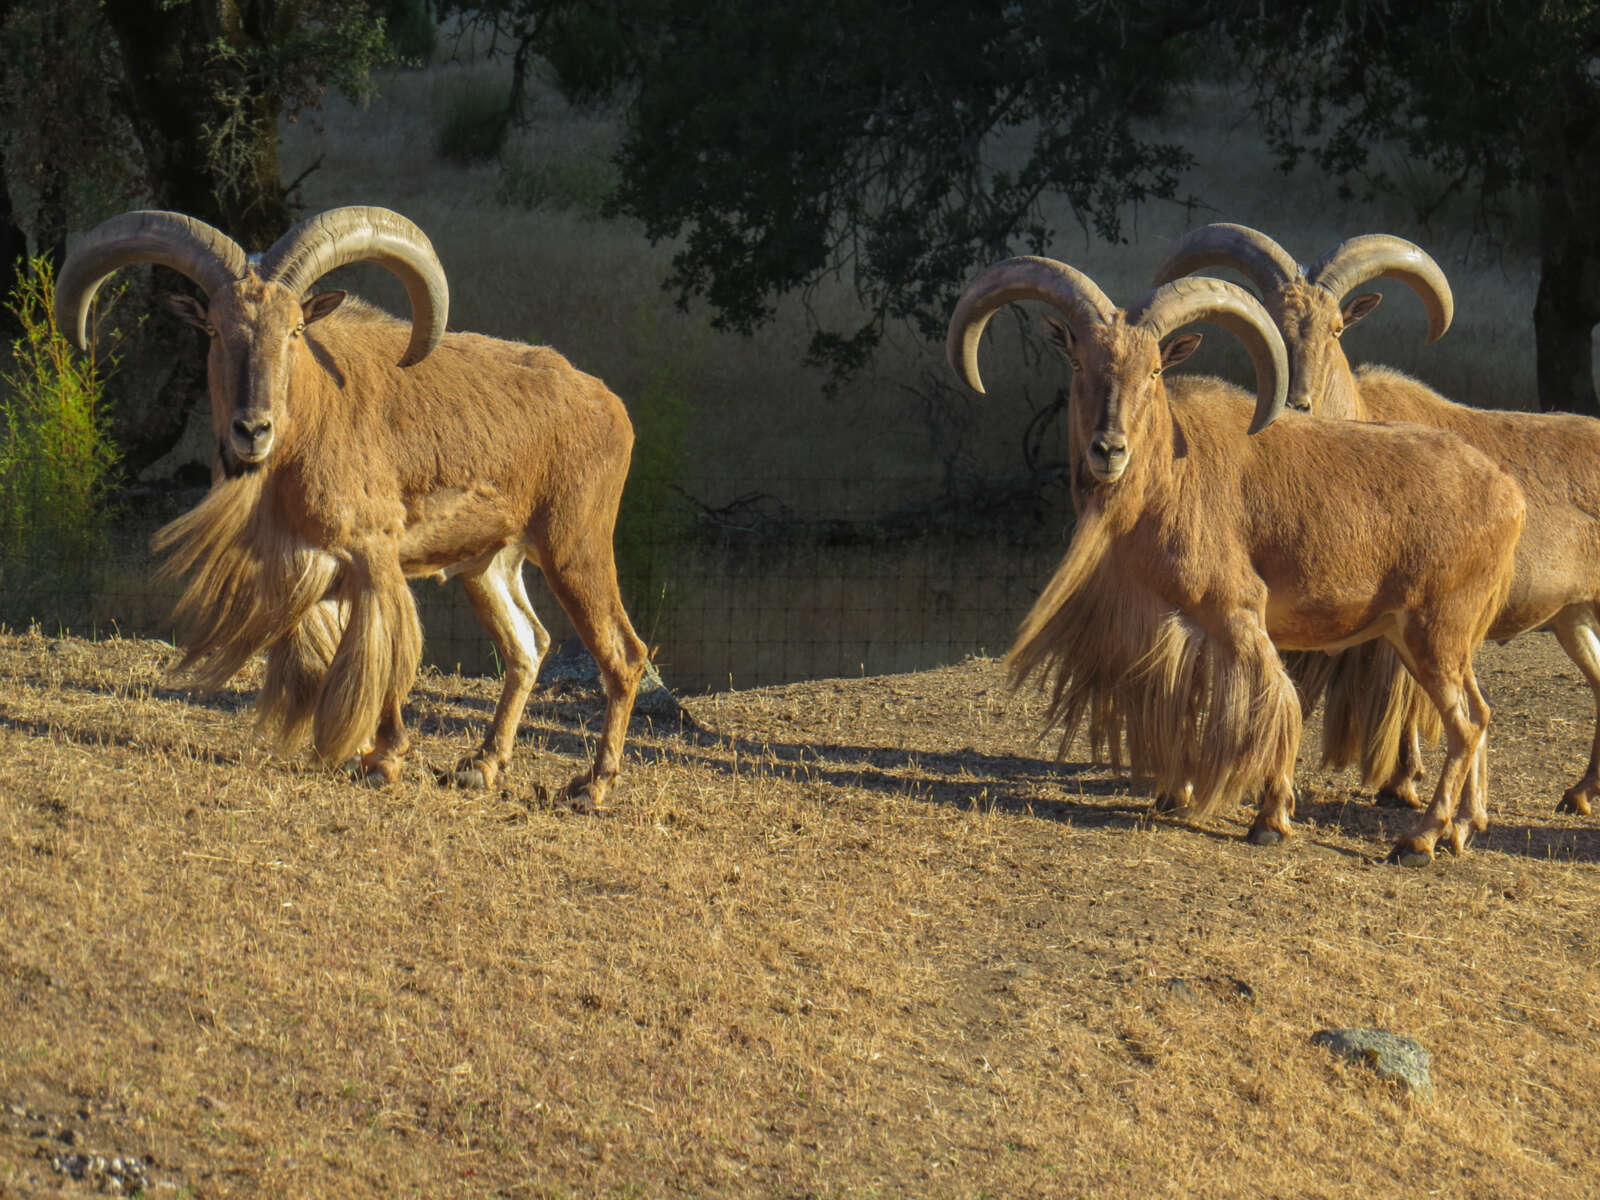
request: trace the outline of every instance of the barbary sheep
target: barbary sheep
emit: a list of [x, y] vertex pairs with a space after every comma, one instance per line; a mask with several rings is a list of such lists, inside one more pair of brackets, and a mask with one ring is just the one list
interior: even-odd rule
[[[169, 571], [190, 577], [174, 612], [187, 667], [203, 686], [219, 687], [260, 650], [267, 652], [258, 719], [286, 750], [310, 740], [319, 756], [336, 764], [360, 753], [359, 772], [370, 783], [394, 781], [410, 745], [401, 712], [420, 660], [422, 635], [407, 577], [459, 577], [504, 663], [504, 685], [485, 741], [454, 772], [460, 785], [491, 786], [509, 761], [522, 713], [550, 639], [523, 590], [521, 563], [534, 560], [600, 668], [608, 701], [593, 766], [567, 783], [565, 798], [578, 810], [599, 805], [616, 773], [646, 650], [629, 623], [619, 592], [611, 540], [632, 446], [632, 428], [621, 400], [552, 349], [445, 330], [448, 296], [444, 272], [426, 236], [410, 220], [382, 208], [349, 206], [307, 218], [254, 261], [226, 234], [183, 214], [144, 210], [111, 218], [78, 240], [61, 271], [55, 308], [60, 326], [84, 346], [89, 305], [102, 282], [120, 267], [148, 261], [172, 268], [199, 285], [207, 300], [169, 296], [171, 309], [209, 335], [208, 381], [217, 446], [213, 486], [200, 504], [156, 534]], [[308, 292], [329, 271], [362, 260], [384, 266], [404, 282], [412, 310], [410, 325], [336, 291]]]
[[[1168, 795], [1190, 789], [1198, 816], [1257, 792], [1262, 796], [1249, 839], [1269, 844], [1291, 833], [1292, 775], [1301, 729], [1300, 706], [1275, 648], [1335, 650], [1382, 636], [1394, 645], [1441, 712], [1448, 750], [1432, 803], [1391, 854], [1411, 866], [1430, 860], [1441, 836], [1457, 853], [1487, 821], [1483, 786], [1466, 788], [1490, 715], [1472, 674], [1471, 654], [1508, 591], [1523, 507], [1520, 491], [1504, 471], [1458, 439], [1435, 430], [1378, 427], [1284, 413], [1288, 372], [1282, 338], [1261, 305], [1243, 289], [1219, 280], [1178, 280], [1119, 310], [1086, 275], [1051, 259], [1021, 256], [989, 266], [966, 288], [950, 320], [946, 352], [957, 375], [981, 393], [977, 357], [982, 331], [995, 310], [1013, 301], [1039, 300], [1059, 310], [1063, 343], [1074, 367], [1068, 403], [1068, 438], [1077, 526], [1065, 558], [1022, 625], [1006, 660], [1014, 684], [1039, 673], [1052, 684], [1048, 721], [1061, 729], [1063, 754], [1083, 716], [1110, 713], [1127, 738], [1132, 768]], [[1164, 376], [1200, 342], [1193, 332], [1161, 342], [1191, 321], [1212, 321], [1242, 338], [1257, 368], [1257, 400], [1218, 379]]]
[[[1453, 297], [1443, 272], [1429, 255], [1409, 241], [1383, 234], [1354, 236], [1303, 270], [1273, 238], [1246, 226], [1217, 224], [1193, 230], [1177, 242], [1155, 274], [1157, 284], [1212, 267], [1234, 267], [1256, 287], [1285, 340], [1291, 368], [1291, 400], [1322, 416], [1373, 422], [1414, 422], [1452, 432], [1501, 465], [1520, 484], [1528, 509], [1510, 592], [1486, 634], [1499, 643], [1547, 625], [1592, 688], [1597, 712], [1589, 765], [1581, 779], [1565, 791], [1557, 809], [1587, 814], [1600, 788], [1600, 507], [1600, 421], [1579, 415], [1475, 409], [1449, 400], [1417, 380], [1390, 368], [1368, 365], [1352, 370], [1340, 339], [1344, 331], [1374, 309], [1382, 297], [1377, 292], [1345, 297], [1365, 282], [1387, 277], [1406, 283], [1423, 303], [1429, 322], [1427, 341], [1437, 340], [1453, 320]], [[1363, 725], [1329, 741], [1360, 746], [1369, 781], [1381, 780], [1392, 763], [1384, 791], [1418, 807], [1410, 761], [1416, 752], [1416, 715], [1389, 685], [1400, 668], [1388, 658], [1353, 677], [1378, 702], [1352, 714]], [[1404, 725], [1391, 719], [1396, 712], [1409, 713]]]

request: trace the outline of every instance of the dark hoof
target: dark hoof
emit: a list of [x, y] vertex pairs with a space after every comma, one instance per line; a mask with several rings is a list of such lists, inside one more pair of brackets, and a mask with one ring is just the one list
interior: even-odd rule
[[1393, 809], [1416, 809], [1422, 807], [1421, 802], [1416, 802], [1402, 794], [1391, 789], [1385, 788], [1379, 790], [1374, 797], [1374, 803], [1377, 807]]
[[383, 772], [375, 769], [361, 772], [359, 782], [367, 788], [375, 790], [386, 788], [391, 781]]
[[589, 792], [587, 790], [574, 793], [566, 793], [563, 797], [561, 805], [562, 808], [577, 815], [590, 816], [599, 815], [600, 811]]
[[1151, 809], [1158, 814], [1166, 814], [1180, 811], [1186, 807], [1177, 797], [1167, 794], [1157, 795]]
[[1271, 846], [1281, 844], [1285, 839], [1283, 834], [1278, 830], [1265, 826], [1256, 826], [1251, 828], [1247, 836], [1248, 843], [1259, 846]]
[[1569, 794], [1563, 797], [1556, 807], [1556, 812], [1580, 815], [1591, 815], [1591, 805], [1586, 798]]
[[488, 782], [482, 769], [476, 765], [464, 765], [456, 769], [449, 778], [451, 783], [458, 788], [480, 790], [488, 788]]
[[1387, 861], [1392, 864], [1396, 864], [1413, 869], [1427, 866], [1433, 862], [1432, 856], [1426, 852], [1402, 845], [1394, 848], [1388, 857]]

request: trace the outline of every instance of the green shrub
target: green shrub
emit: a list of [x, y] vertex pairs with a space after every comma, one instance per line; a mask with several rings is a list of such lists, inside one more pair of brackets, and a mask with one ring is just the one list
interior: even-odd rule
[[105, 376], [114, 364], [77, 353], [57, 326], [53, 312], [55, 279], [48, 259], [30, 259], [7, 303], [22, 331], [13, 344], [11, 369], [0, 373], [0, 589], [9, 617], [64, 590], [87, 591], [93, 566], [101, 559], [110, 513], [109, 502], [118, 478], [119, 461], [103, 399]]

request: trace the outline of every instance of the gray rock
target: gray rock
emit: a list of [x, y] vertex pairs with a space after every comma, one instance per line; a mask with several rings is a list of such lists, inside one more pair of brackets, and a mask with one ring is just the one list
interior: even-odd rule
[[1401, 1083], [1422, 1100], [1431, 1099], [1433, 1094], [1429, 1052], [1415, 1039], [1381, 1030], [1358, 1029], [1319, 1030], [1310, 1040], [1353, 1062], [1363, 1063], [1372, 1068], [1381, 1079]]
[[[559, 688], [566, 691], [581, 690], [604, 691], [596, 663], [579, 638], [574, 636], [567, 639], [556, 652], [545, 660], [538, 677], [540, 686]], [[634, 713], [662, 720], [680, 722], [689, 729], [698, 727], [693, 718], [667, 688], [653, 663], [647, 661], [635, 700]]]

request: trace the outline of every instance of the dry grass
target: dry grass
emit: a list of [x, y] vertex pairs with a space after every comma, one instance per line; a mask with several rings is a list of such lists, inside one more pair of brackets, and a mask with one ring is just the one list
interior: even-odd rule
[[[572, 818], [539, 804], [537, 785], [562, 783], [597, 729], [599, 702], [539, 693], [505, 789], [482, 796], [435, 787], [429, 767], [447, 767], [487, 722], [494, 682], [427, 674], [413, 697], [417, 763], [406, 783], [376, 794], [254, 748], [240, 691], [202, 701], [166, 686], [160, 643], [53, 641], [36, 634], [0, 638], [0, 1195], [88, 1194], [48, 1162], [63, 1151], [140, 1156], [148, 1194], [401, 1196], [1363, 1196], [1425, 1190], [1460, 1196], [1587, 1195], [1600, 1149], [1594, 1118], [1600, 827], [1550, 810], [1586, 755], [1589, 699], [1551, 640], [1536, 636], [1481, 656], [1495, 715], [1494, 828], [1471, 855], [1414, 874], [1375, 863], [1401, 819], [1361, 804], [1347, 779], [1304, 774], [1303, 836], [1277, 852], [1243, 844], [1244, 813], [1206, 831], [1159, 819], [1104, 769], [1046, 762], [1032, 736], [1038, 705], [1004, 696], [993, 660], [916, 674], [715, 694], [690, 702], [702, 733], [634, 728], [623, 785], [605, 819]], [[1418, 1037], [1432, 1050], [1438, 1099], [1425, 1106], [1308, 1042], [1319, 1027], [1375, 1024]]]

